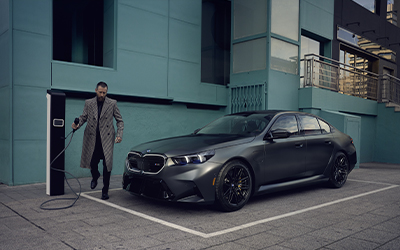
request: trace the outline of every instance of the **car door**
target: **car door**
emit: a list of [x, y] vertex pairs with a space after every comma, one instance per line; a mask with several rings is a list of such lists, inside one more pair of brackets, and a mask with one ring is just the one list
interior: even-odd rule
[[[268, 132], [265, 139], [265, 177], [266, 183], [296, 179], [303, 176], [305, 171], [305, 160], [306, 142], [303, 136], [300, 135], [298, 123], [295, 114], [286, 114], [279, 117], [274, 123]], [[288, 131], [288, 138], [276, 138], [268, 139], [275, 131]]]
[[310, 115], [298, 115], [300, 123], [301, 129], [301, 135], [303, 135], [306, 140], [306, 171], [305, 175], [310, 176], [319, 175], [323, 173], [328, 164], [330, 158], [332, 154], [334, 147], [332, 135], [330, 131], [330, 127], [327, 123], [322, 120]]

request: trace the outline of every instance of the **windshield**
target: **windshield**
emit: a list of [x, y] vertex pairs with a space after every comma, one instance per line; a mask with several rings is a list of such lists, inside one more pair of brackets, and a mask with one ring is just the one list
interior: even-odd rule
[[230, 115], [222, 117], [216, 120], [199, 130], [196, 134], [225, 134], [247, 136], [254, 136], [260, 134], [266, 127], [274, 115], [270, 114], [253, 114], [245, 116], [241, 115]]

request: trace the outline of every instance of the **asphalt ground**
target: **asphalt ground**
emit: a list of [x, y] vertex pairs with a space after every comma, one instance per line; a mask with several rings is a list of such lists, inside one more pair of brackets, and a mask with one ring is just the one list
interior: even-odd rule
[[[365, 163], [351, 173], [345, 186], [339, 189], [332, 189], [322, 185], [315, 185], [282, 192], [253, 197], [243, 209], [229, 213], [221, 212], [210, 206], [202, 206], [190, 204], [178, 204], [155, 201], [132, 195], [121, 189], [122, 176], [111, 176], [110, 199], [106, 201], [100, 200], [102, 183], [100, 178], [98, 187], [94, 190], [89, 189], [91, 178], [81, 178], [82, 195], [72, 208], [57, 210], [44, 210], [40, 208], [42, 203], [54, 198], [75, 198], [73, 193], [65, 183], [65, 195], [57, 196], [47, 196], [45, 183], [28, 185], [14, 186], [0, 185], [0, 249], [127, 249], [241, 249], [379, 249], [400, 249], [400, 165], [376, 163]], [[71, 200], [46, 203], [47, 208], [71, 205]], [[79, 191], [79, 185], [72, 178], [69, 182], [75, 191]]]

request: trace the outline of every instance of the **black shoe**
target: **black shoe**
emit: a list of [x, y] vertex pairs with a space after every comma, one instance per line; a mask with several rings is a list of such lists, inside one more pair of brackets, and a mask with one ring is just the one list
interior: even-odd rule
[[109, 195], [107, 193], [103, 193], [101, 197], [102, 200], [106, 200], [109, 199]]
[[92, 179], [91, 184], [91, 189], [95, 189], [97, 185], [97, 182], [98, 178], [94, 179]]

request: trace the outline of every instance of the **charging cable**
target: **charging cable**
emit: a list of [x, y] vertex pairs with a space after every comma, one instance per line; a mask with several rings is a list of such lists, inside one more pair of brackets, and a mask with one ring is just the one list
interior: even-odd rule
[[[76, 177], [70, 173], [64, 170], [57, 169], [52, 167], [51, 166], [54, 162], [57, 159], [62, 155], [69, 146], [72, 140], [74, 134], [76, 130], [75, 129], [69, 133], [64, 139], [67, 139], [71, 134], [71, 137], [66, 147], [52, 160], [50, 164], [50, 169], [64, 173], [64, 178], [70, 189], [76, 196], [75, 198], [57, 198], [53, 199], [43, 202], [40, 206], [41, 209], [46, 210], [57, 210], [66, 209], [71, 207], [76, 203], [79, 198], [81, 194], [81, 185], [77, 177]], [[72, 204], [68, 206], [51, 208], [47, 207], [44, 207], [44, 205], [50, 202], [55, 201], [59, 201], [62, 200], [73, 200]], [[77, 180], [77, 181], [79, 185], [79, 193], [76, 193], [73, 189], [69, 183], [67, 178], [66, 178], [65, 174], [69, 174], [70, 175]], [[77, 124], [79, 123], [79, 119], [75, 117], [74, 123]]]

